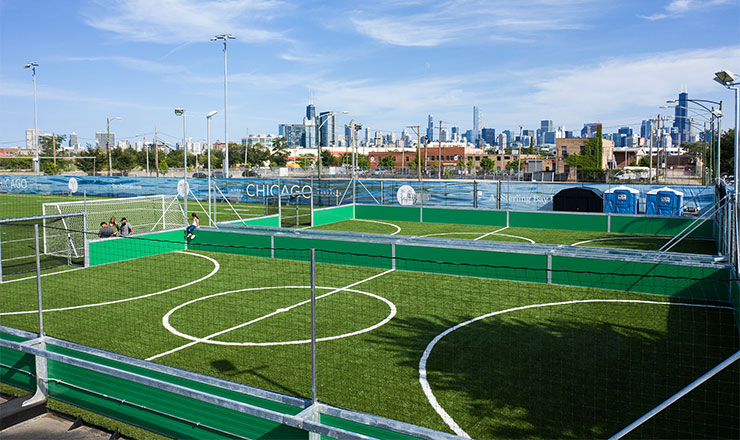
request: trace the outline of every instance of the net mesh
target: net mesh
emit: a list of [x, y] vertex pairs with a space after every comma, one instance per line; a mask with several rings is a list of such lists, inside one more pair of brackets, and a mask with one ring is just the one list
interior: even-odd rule
[[125, 217], [135, 233], [181, 228], [186, 226], [186, 216], [179, 200], [173, 196], [157, 195], [159, 196], [151, 196], [111, 199], [92, 199], [85, 201], [78, 201], [54, 203], [43, 203], [43, 215], [63, 214], [86, 211], [87, 215], [87, 232], [96, 232], [100, 229], [100, 222], [107, 222], [114, 216], [118, 222]]

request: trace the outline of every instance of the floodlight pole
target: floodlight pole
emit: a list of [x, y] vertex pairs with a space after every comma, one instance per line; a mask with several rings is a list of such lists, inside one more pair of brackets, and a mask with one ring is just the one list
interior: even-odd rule
[[207, 152], [208, 156], [207, 160], [208, 168], [208, 199], [209, 219], [209, 223], [213, 223], [212, 210], [213, 212], [212, 202], [211, 173], [211, 149], [210, 126], [210, 122], [212, 117], [218, 113], [214, 110], [209, 113], [206, 117], [207, 121]]
[[411, 128], [412, 129], [416, 132], [417, 136], [417, 167], [418, 181], [421, 181], [421, 159], [422, 161], [420, 146], [420, 127], [421, 126], [418, 125], [414, 126], [407, 126], [407, 128]]
[[[187, 162], [186, 127], [186, 119], [185, 110], [182, 108], [176, 108], [174, 112], [178, 116], [182, 116], [183, 120], [183, 140], [182, 147], [184, 155], [184, 180], [187, 188]], [[186, 190], [184, 198], [184, 207], [186, 218], [188, 214], [188, 198], [189, 194]]]
[[108, 158], [108, 163], [109, 167], [108, 174], [110, 176], [112, 176], [112, 160], [110, 144], [110, 122], [115, 120], [119, 120], [123, 118], [120, 117], [116, 117], [112, 118], [106, 118], [107, 122], [107, 133], [106, 142]]
[[211, 38], [211, 41], [223, 40], [224, 66], [224, 108], [225, 130], [225, 151], [223, 167], [225, 179], [229, 177], [229, 155], [228, 132], [228, 93], [227, 70], [227, 41], [230, 39], [235, 39], [236, 37], [230, 34], [220, 34]]
[[34, 164], [33, 165], [34, 173], [38, 175], [40, 173], [39, 150], [38, 136], [37, 117], [37, 98], [36, 75], [36, 67], [38, 67], [38, 63], [34, 62], [30, 62], [23, 67], [32, 69], [33, 86], [34, 90], [34, 160], [33, 158]]

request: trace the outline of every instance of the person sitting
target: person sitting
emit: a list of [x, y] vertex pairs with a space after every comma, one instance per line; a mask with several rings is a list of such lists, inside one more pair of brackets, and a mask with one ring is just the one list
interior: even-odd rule
[[185, 238], [189, 238], [191, 239], [195, 238], [194, 231], [199, 228], [199, 219], [196, 213], [192, 213], [191, 216], [192, 224], [188, 226], [187, 227], [185, 231]]
[[111, 217], [109, 223], [109, 225], [114, 232], [114, 235], [118, 234], [120, 231], [120, 226], [116, 223], [116, 219], [115, 217]]
[[117, 233], [105, 222], [101, 222], [100, 225], [100, 229], [98, 235], [99, 237], [104, 238], [108, 238], [113, 236]]
[[120, 236], [124, 237], [128, 237], [132, 235], [133, 233], [133, 229], [131, 225], [124, 216], [121, 219], [120, 232]]

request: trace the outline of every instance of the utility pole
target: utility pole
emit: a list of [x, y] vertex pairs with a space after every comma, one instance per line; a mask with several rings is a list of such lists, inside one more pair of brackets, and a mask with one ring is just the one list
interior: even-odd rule
[[248, 135], [249, 131], [247, 127], [246, 132], [245, 144], [244, 161], [244, 166], [245, 172], [247, 169], [247, 157], [249, 143], [249, 139]]
[[442, 159], [441, 150], [441, 142], [442, 122], [440, 119], [439, 123], [439, 127], [438, 148], [438, 155], [437, 159], [438, 171], [438, 179], [442, 180], [441, 179]]
[[519, 135], [520, 141], [520, 145], [518, 150], [517, 171], [517, 181], [521, 180], [521, 153], [523, 146], [523, 128], [520, 124], [520, 137]]
[[159, 169], [158, 150], [157, 131], [157, 127], [155, 123], [154, 128], [154, 136], [155, 156], [155, 161], [156, 177], [159, 177]]
[[[649, 184], [652, 184], [653, 159], [654, 134], [656, 130], [656, 129], [651, 122], [650, 140], [650, 144], [649, 165]], [[627, 165], [626, 163], [625, 166]]]
[[56, 167], [56, 141], [55, 134], [53, 131], [52, 136], [52, 141], [53, 159], [53, 163], [55, 169]]

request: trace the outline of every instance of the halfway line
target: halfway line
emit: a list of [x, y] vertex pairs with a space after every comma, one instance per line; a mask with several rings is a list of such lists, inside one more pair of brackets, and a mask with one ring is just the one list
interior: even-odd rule
[[505, 227], [498, 230], [487, 233], [481, 236], [474, 239], [472, 240], [479, 240], [487, 236], [500, 232], [509, 228], [508, 226]]

